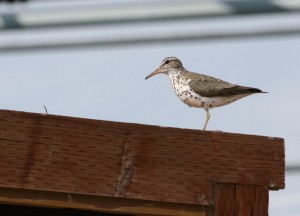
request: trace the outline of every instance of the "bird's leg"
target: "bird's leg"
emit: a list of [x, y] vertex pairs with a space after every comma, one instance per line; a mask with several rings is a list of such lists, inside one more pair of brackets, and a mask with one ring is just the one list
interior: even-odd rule
[[210, 118], [210, 114], [208, 109], [205, 109], [206, 113], [206, 119], [204, 125], [203, 130], [206, 130], [206, 127]]

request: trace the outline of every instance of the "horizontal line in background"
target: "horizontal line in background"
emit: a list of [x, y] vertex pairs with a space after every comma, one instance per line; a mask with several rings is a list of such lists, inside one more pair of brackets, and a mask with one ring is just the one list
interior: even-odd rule
[[214, 40], [237, 39], [243, 39], [267, 37], [300, 35], [300, 26], [290, 26], [286, 28], [281, 26], [280, 27], [249, 29], [237, 29], [207, 32], [209, 31], [192, 33], [188, 32], [174, 34], [158, 33], [152, 35], [132, 36], [125, 36], [120, 35], [112, 37], [100, 38], [71, 38], [67, 40], [52, 40], [50, 39], [42, 41], [38, 41], [34, 40], [30, 41], [13, 41], [9, 43], [4, 43], [0, 44], [0, 53], [14, 52], [29, 51], [33, 51], [53, 49], [87, 48], [93, 48], [107, 46], [105, 47], [131, 45], [145, 45], [157, 43], [188, 42], [186, 41], [210, 41]]
[[[290, 174], [295, 173], [300, 173], [300, 164], [298, 165], [287, 165], [286, 168], [286, 172]], [[300, 198], [299, 201], [300, 203]]]
[[46, 8], [30, 8], [31, 2], [25, 3], [30, 7], [22, 7], [17, 10], [9, 10], [5, 13], [0, 13], [0, 26], [3, 30], [40, 28], [59, 27], [102, 24], [119, 24], [139, 22], [150, 22], [173, 21], [187, 19], [220, 17], [236, 15], [241, 15], [295, 12], [300, 11], [300, 1], [291, 0], [253, 1], [204, 1], [188, 0], [186, 1], [163, 1], [139, 3], [97, 4], [93, 5], [89, 4], [75, 7], [70, 4], [70, 6], [54, 7]]

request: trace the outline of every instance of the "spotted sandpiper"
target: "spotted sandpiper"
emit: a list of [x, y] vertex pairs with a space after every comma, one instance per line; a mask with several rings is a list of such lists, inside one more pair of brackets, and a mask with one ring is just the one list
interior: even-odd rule
[[210, 117], [209, 109], [216, 107], [223, 106], [242, 98], [255, 93], [267, 93], [256, 88], [248, 87], [232, 84], [216, 78], [202, 74], [190, 72], [184, 68], [181, 62], [178, 58], [174, 57], [166, 57], [162, 62], [159, 68], [152, 73], [148, 75], [145, 79], [147, 79], [157, 74], [162, 73], [168, 75], [170, 79], [173, 90], [179, 99], [186, 104], [191, 107], [203, 108], [206, 112], [206, 119], [204, 125], [203, 130], [205, 130]]

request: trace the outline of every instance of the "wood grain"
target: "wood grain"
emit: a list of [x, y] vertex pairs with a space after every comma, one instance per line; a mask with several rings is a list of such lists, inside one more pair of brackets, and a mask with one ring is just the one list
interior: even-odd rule
[[284, 188], [284, 140], [279, 138], [185, 129], [163, 127], [146, 125], [67, 117], [1, 110], [0, 115], [0, 187], [88, 195], [108, 197], [114, 197], [209, 206], [212, 202], [213, 184], [217, 182], [263, 186], [275, 190]]
[[207, 216], [268, 216], [268, 210], [269, 196], [268, 189], [263, 186], [250, 185], [228, 184], [217, 184], [214, 187], [213, 202], [215, 204], [207, 209]]

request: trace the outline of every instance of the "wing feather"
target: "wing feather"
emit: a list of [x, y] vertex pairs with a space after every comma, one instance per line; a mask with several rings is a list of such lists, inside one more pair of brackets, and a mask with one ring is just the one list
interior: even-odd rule
[[255, 88], [236, 85], [232, 84], [216, 78], [201, 74], [202, 75], [195, 73], [188, 73], [184, 75], [187, 76], [191, 81], [189, 82], [189, 86], [198, 94], [205, 97], [221, 97], [232, 96], [236, 95], [245, 94], [262, 93], [263, 92], [259, 89]]

